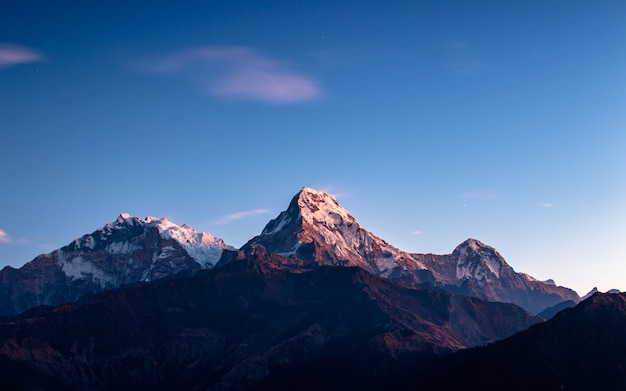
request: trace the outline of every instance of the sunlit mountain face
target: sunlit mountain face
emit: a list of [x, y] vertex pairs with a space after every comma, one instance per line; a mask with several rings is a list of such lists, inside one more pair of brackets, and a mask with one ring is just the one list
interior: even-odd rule
[[546, 308], [568, 300], [577, 302], [581, 299], [573, 290], [538, 280], [528, 275], [516, 272], [495, 249], [475, 239], [469, 239], [461, 244], [450, 254], [444, 255], [407, 253], [393, 246], [362, 227], [352, 215], [340, 205], [332, 195], [309, 188], [303, 188], [292, 200], [287, 210], [268, 223], [260, 235], [250, 240], [241, 250], [245, 251], [251, 244], [261, 244], [271, 252], [295, 256], [308, 262], [320, 265], [345, 266], [357, 266], [382, 277], [399, 280], [414, 286], [424, 283], [428, 283], [454, 293], [477, 297], [492, 301], [510, 302], [521, 306], [532, 313], [538, 313]]

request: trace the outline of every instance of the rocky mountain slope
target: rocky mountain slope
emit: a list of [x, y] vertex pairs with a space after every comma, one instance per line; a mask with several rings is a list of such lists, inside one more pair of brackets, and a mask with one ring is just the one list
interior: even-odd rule
[[426, 360], [441, 354], [507, 337], [540, 321], [517, 306], [452, 295], [444, 291], [406, 289], [357, 267], [312, 267], [295, 258], [266, 253], [262, 247], [256, 245], [247, 253], [226, 251], [217, 267], [184, 277], [178, 276], [85, 297], [78, 303], [47, 310], [0, 325], [0, 387], [62, 389], [245, 389], [259, 387], [303, 368], [317, 368], [341, 376], [320, 378], [321, 372], [300, 379], [305, 389], [318, 381], [329, 382], [337, 389], [367, 386], [371, 389], [388, 386], [399, 362], [407, 355], [417, 360]]
[[540, 281], [524, 273], [518, 273], [509, 265], [496, 249], [475, 239], [468, 239], [455, 248], [451, 254], [444, 255], [422, 254], [410, 254], [433, 272], [435, 280], [446, 289], [453, 293], [469, 295], [487, 300], [514, 303], [536, 314], [547, 308], [565, 301], [572, 301], [576, 304], [580, 299], [577, 293], [570, 289], [556, 285], [553, 281]]
[[0, 270], [0, 316], [10, 316], [40, 305], [55, 305], [71, 302], [85, 294], [119, 287], [127, 284], [157, 279], [186, 270], [195, 270], [212, 267], [219, 259], [223, 250], [234, 248], [207, 233], [198, 233], [187, 225], [179, 226], [167, 220], [150, 217], [143, 219], [123, 214], [114, 221], [52, 253], [41, 255], [17, 270], [8, 266]]
[[452, 254], [443, 255], [427, 254], [410, 254], [394, 247], [363, 228], [349, 212], [342, 207], [332, 195], [304, 187], [291, 201], [288, 208], [275, 219], [269, 222], [260, 235], [252, 239], [242, 247], [243, 252], [253, 244], [260, 244], [269, 251], [285, 255], [293, 255], [307, 262], [321, 265], [344, 266], [358, 266], [372, 273], [386, 278], [399, 279], [411, 284], [430, 283], [454, 293], [469, 295], [487, 300], [515, 303], [534, 313], [567, 300], [579, 301], [578, 295], [572, 290], [546, 282], [539, 281], [525, 274], [516, 272], [494, 248], [487, 246], [475, 239], [469, 239], [457, 247]]

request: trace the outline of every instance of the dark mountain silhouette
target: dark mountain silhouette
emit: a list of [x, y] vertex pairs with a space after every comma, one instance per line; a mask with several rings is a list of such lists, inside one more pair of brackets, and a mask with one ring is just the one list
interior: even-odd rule
[[573, 301], [568, 300], [560, 303], [554, 306], [548, 308], [538, 314], [538, 316], [546, 320], [548, 320], [552, 318], [558, 313], [565, 309], [574, 307], [577, 303]]
[[574, 307], [561, 311], [549, 321], [532, 327], [528, 330], [482, 348], [472, 349], [454, 354], [442, 363], [437, 370], [430, 370], [429, 376], [405, 387], [409, 389], [515, 390], [626, 390], [626, 294], [596, 294]]
[[[240, 389], [273, 384], [304, 368], [325, 367], [328, 375], [341, 375], [341, 380], [325, 379], [333, 387], [356, 386], [387, 387], [401, 363], [414, 362], [507, 337], [540, 321], [517, 306], [452, 295], [443, 291], [406, 289], [357, 267], [308, 267], [302, 260], [268, 253], [261, 246], [252, 246], [247, 253], [226, 251], [216, 268], [86, 296], [77, 303], [49, 309], [41, 308], [29, 317], [24, 314], [18, 319], [0, 324], [0, 386], [54, 389]], [[314, 378], [303, 376], [303, 387], [314, 384]]]

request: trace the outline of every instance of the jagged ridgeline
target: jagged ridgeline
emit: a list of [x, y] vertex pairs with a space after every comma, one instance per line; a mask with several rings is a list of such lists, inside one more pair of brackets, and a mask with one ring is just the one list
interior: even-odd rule
[[[305, 187], [293, 197], [287, 209], [268, 223], [259, 236], [252, 239], [242, 247], [241, 252], [249, 252], [254, 244], [262, 246], [269, 252], [297, 258], [308, 264], [323, 266], [358, 267], [380, 277], [396, 280], [413, 287], [428, 284], [456, 294], [462, 294], [487, 300], [514, 303], [535, 314], [564, 301], [578, 302], [580, 298], [574, 291], [548, 282], [539, 281], [525, 274], [516, 272], [495, 249], [474, 239], [469, 239], [457, 247], [451, 254], [443, 255], [408, 253], [397, 248], [363, 228], [351, 214], [339, 204], [332, 195]], [[187, 225], [179, 226], [167, 220], [150, 217], [142, 219], [123, 213], [114, 221], [56, 251], [39, 256], [19, 269], [5, 267], [0, 273], [0, 316], [11, 316], [40, 305], [57, 305], [73, 301], [85, 294], [170, 276], [181, 272], [212, 268], [219, 260], [224, 250], [236, 250], [207, 232], [199, 233]]]

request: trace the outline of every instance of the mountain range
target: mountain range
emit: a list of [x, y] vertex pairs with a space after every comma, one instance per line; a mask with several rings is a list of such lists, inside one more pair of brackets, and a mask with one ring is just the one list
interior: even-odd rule
[[295, 268], [298, 261], [257, 249], [250, 254], [231, 252], [212, 270], [203, 270], [186, 277], [165, 279], [83, 297], [78, 303], [39, 310], [0, 325], [0, 379], [6, 379], [4, 387], [63, 389], [238, 389], [251, 387], [278, 374], [305, 366], [329, 363], [343, 367], [346, 385], [360, 383], [365, 363], [355, 363], [354, 359], [379, 361], [386, 367], [393, 367], [394, 357], [408, 354], [425, 358], [504, 338], [541, 321], [515, 305], [489, 302], [439, 291], [407, 289], [355, 267], [335, 267]]
[[[424, 283], [439, 287], [455, 294], [462, 294], [487, 300], [514, 303], [535, 314], [566, 300], [577, 302], [581, 299], [574, 291], [515, 272], [495, 249], [474, 239], [468, 239], [448, 255], [410, 254], [391, 245], [363, 228], [349, 212], [339, 205], [332, 195], [304, 187], [291, 201], [288, 208], [268, 223], [259, 236], [252, 239], [241, 248], [245, 253], [254, 244], [262, 245], [268, 252], [299, 258], [307, 263], [330, 266], [355, 266], [382, 277], [402, 281], [408, 286], [417, 286]], [[207, 232], [199, 233], [187, 225], [179, 226], [165, 219], [150, 217], [143, 219], [123, 214], [114, 221], [52, 253], [41, 255], [17, 270], [8, 266], [0, 271], [0, 316], [12, 316], [40, 305], [56, 305], [71, 302], [90, 292], [97, 292], [143, 281], [149, 281], [182, 272], [212, 268], [218, 261], [224, 249], [235, 249]]]
[[[142, 219], [122, 213], [116, 220], [49, 254], [41, 255], [19, 269], [6, 267], [0, 271], [0, 383], [3, 389], [268, 389], [287, 388], [314, 389], [391, 388], [444, 389], [461, 384], [443, 379], [456, 371], [472, 373], [482, 379], [475, 366], [488, 359], [495, 345], [517, 350], [519, 345], [509, 342], [522, 335], [550, 346], [536, 330], [554, 327], [559, 330], [597, 317], [585, 309], [592, 300], [601, 301], [592, 309], [622, 312], [619, 292], [609, 296], [597, 294], [580, 304], [580, 297], [572, 290], [516, 272], [494, 248], [470, 238], [446, 255], [408, 253], [395, 247], [363, 228], [330, 194], [303, 187], [285, 209], [258, 234], [238, 250], [209, 234], [153, 217]], [[573, 390], [580, 380], [558, 373], [557, 378]], [[592, 334], [576, 338], [591, 340], [585, 348], [595, 348]], [[527, 350], [539, 357], [553, 352]], [[572, 315], [564, 322], [562, 313], [585, 314]], [[562, 350], [553, 353], [564, 356], [573, 352]]]

